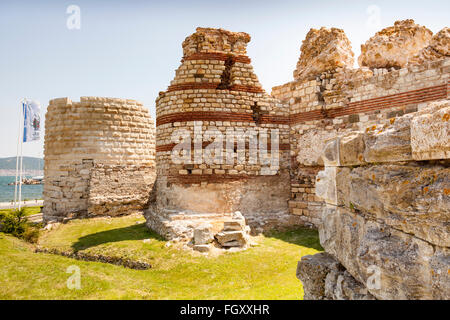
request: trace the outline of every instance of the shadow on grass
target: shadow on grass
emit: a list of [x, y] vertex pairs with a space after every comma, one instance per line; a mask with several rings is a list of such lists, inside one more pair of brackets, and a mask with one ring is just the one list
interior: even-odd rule
[[145, 225], [145, 223], [104, 231], [92, 234], [79, 238], [77, 242], [72, 245], [72, 248], [75, 252], [97, 246], [102, 244], [116, 242], [131, 240], [135, 240], [154, 239], [160, 241], [164, 241], [164, 239], [160, 236], [154, 232], [149, 230]]
[[278, 239], [282, 241], [290, 243], [309, 248], [315, 249], [319, 251], [325, 251], [320, 244], [318, 231], [313, 229], [305, 228], [298, 228], [282, 231], [271, 231], [266, 234], [266, 236]]

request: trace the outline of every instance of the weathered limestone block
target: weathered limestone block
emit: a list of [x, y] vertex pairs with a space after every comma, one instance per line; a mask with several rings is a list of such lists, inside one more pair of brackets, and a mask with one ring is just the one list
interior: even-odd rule
[[303, 300], [371, 300], [375, 299], [367, 290], [364, 285], [355, 280], [335, 258], [326, 252], [322, 252], [314, 255], [305, 256], [298, 262], [296, 275], [298, 279], [302, 281], [304, 292]]
[[419, 112], [414, 117], [411, 123], [411, 137], [412, 157], [416, 160], [449, 159], [450, 157], [450, 138], [449, 134], [450, 130], [450, 104], [449, 100], [445, 100], [432, 103], [429, 107]]
[[315, 187], [316, 191], [316, 195], [324, 200], [327, 204], [340, 205], [345, 205], [348, 201], [349, 185], [348, 183], [351, 170], [350, 168], [342, 167], [325, 167], [324, 170], [319, 172], [316, 178], [316, 182]]
[[297, 157], [297, 161], [302, 165], [307, 166], [313, 166], [324, 165], [322, 157], [323, 151], [327, 143], [327, 141], [335, 137], [337, 133], [333, 130], [329, 131], [323, 130], [310, 130], [299, 138], [297, 146], [297, 150], [299, 150]]
[[324, 148], [322, 155], [323, 162], [325, 166], [347, 166], [360, 165], [365, 163], [363, 154], [364, 154], [365, 143], [364, 142], [364, 134], [360, 132], [349, 132], [351, 133], [344, 134], [337, 137], [328, 141]]
[[446, 57], [450, 57], [450, 28], [446, 27], [440, 31], [433, 36], [430, 42], [429, 46], [424, 48], [416, 55], [409, 61], [409, 64], [421, 64], [428, 61], [432, 61], [445, 58]]
[[248, 238], [244, 231], [223, 231], [219, 233], [214, 236], [222, 247], [243, 247], [247, 244], [248, 240]]
[[347, 272], [343, 266], [339, 264], [340, 268], [336, 268], [330, 271], [327, 275], [325, 279], [325, 295], [327, 299], [336, 300], [375, 300], [375, 297], [369, 293], [364, 285], [360, 283], [356, 280]]
[[349, 176], [349, 187], [346, 183], [342, 187], [348, 195], [347, 206], [360, 210], [363, 214], [372, 219], [376, 219], [394, 228], [410, 234], [436, 245], [450, 247], [450, 168], [436, 165], [421, 165], [412, 163], [407, 165], [399, 165], [395, 164], [359, 167], [352, 170]]
[[[329, 207], [329, 210], [324, 211], [323, 222], [319, 229], [321, 244], [327, 252], [333, 255], [357, 281], [366, 285], [369, 292], [378, 299], [450, 299], [450, 281], [448, 277], [448, 266], [450, 262], [450, 250], [445, 247], [434, 247], [428, 243], [413, 236], [394, 229], [384, 224], [365, 219], [361, 216], [342, 207]], [[367, 286], [373, 282], [374, 286]], [[373, 276], [377, 278], [374, 282]]]
[[396, 21], [394, 25], [378, 32], [364, 44], [361, 47], [361, 54], [358, 60], [360, 66], [366, 66], [372, 68], [401, 68], [405, 67], [410, 59], [422, 49], [428, 46], [433, 35], [431, 31], [425, 27], [415, 24], [414, 20], [408, 19], [409, 20]]
[[204, 253], [209, 252], [211, 247], [209, 244], [196, 244], [193, 246], [193, 250]]
[[297, 278], [302, 281], [304, 292], [303, 300], [321, 300], [325, 299], [325, 279], [327, 275], [335, 266], [339, 265], [339, 262], [334, 259], [331, 255], [325, 252], [324, 252], [313, 255], [303, 256], [300, 262], [298, 262], [296, 274]]
[[241, 219], [243, 220], [238, 220], [226, 221], [224, 222], [224, 226], [223, 231], [238, 231], [245, 230], [246, 226], [245, 224], [245, 220]]
[[212, 231], [212, 225], [208, 224], [202, 224], [194, 229], [194, 244], [197, 245], [205, 245], [211, 243], [214, 239], [214, 235]]
[[365, 147], [364, 158], [366, 162], [386, 162], [405, 161], [412, 160], [410, 127], [412, 115], [410, 114], [401, 117], [392, 119], [390, 125], [379, 128], [374, 126], [373, 131], [368, 132], [365, 138]]
[[294, 73], [295, 80], [303, 80], [313, 78], [323, 72], [345, 67], [352, 68], [354, 61], [354, 54], [351, 48], [351, 44], [343, 30], [335, 28], [327, 28], [323, 27], [320, 29], [311, 29], [303, 42], [301, 48], [301, 55]]

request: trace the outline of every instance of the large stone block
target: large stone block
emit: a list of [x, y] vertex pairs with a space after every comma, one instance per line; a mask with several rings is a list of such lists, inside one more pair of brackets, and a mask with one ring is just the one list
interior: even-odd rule
[[336, 137], [337, 133], [333, 130], [329, 131], [323, 130], [310, 130], [299, 138], [297, 146], [298, 153], [297, 157], [297, 161], [302, 165], [307, 166], [313, 166], [324, 165], [322, 154], [323, 154], [325, 146], [327, 145], [327, 141]]
[[449, 159], [450, 157], [450, 139], [449, 135], [450, 129], [450, 104], [448, 100], [431, 103], [430, 106], [420, 112], [412, 119], [411, 126], [411, 137], [412, 157], [416, 160]]
[[354, 279], [344, 267], [340, 265], [341, 268], [335, 268], [330, 271], [327, 275], [325, 279], [325, 295], [327, 299], [338, 300], [375, 300], [375, 297], [368, 292], [366, 287], [361, 283]]
[[379, 299], [450, 299], [450, 280], [448, 276], [448, 267], [450, 260], [450, 249], [443, 247], [434, 247], [428, 243], [413, 236], [394, 229], [384, 224], [367, 219], [342, 207], [331, 207], [323, 213], [323, 222], [319, 229], [321, 244], [327, 252], [334, 256], [358, 282], [363, 283], [371, 294]]
[[325, 167], [324, 170], [319, 172], [316, 178], [315, 188], [317, 196], [323, 199], [326, 203], [334, 205], [345, 205], [348, 201], [349, 184], [348, 183], [351, 170], [350, 168], [342, 167]]
[[329, 140], [326, 144], [322, 155], [322, 159], [325, 166], [351, 166], [364, 164], [364, 150], [365, 146], [364, 141], [364, 134], [360, 132], [351, 132], [339, 136], [333, 139]]
[[202, 224], [194, 229], [193, 234], [194, 232], [194, 244], [197, 245], [205, 245], [211, 243], [214, 239], [214, 235], [212, 231], [213, 227], [209, 224]]
[[303, 256], [300, 262], [298, 262], [296, 274], [297, 278], [302, 281], [304, 292], [303, 300], [321, 300], [325, 299], [325, 279], [328, 273], [339, 264], [331, 255], [325, 252], [324, 252], [313, 255]]
[[365, 147], [364, 158], [366, 162], [386, 162], [407, 161], [412, 160], [410, 131], [411, 115], [407, 115], [392, 120], [391, 124], [379, 128], [374, 127], [372, 131], [368, 132], [365, 138]]
[[386, 165], [369, 166], [354, 168], [348, 176], [349, 180], [348, 193], [347, 207], [360, 210], [365, 215], [373, 219], [377, 219], [396, 229], [412, 234], [435, 245], [450, 246], [450, 168], [436, 165], [422, 165], [413, 163], [408, 165], [398, 165], [394, 164]]

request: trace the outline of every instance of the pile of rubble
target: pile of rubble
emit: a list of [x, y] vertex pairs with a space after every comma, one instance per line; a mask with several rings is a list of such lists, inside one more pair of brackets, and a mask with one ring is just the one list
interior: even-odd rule
[[247, 248], [249, 244], [250, 234], [250, 227], [245, 223], [245, 219], [240, 212], [236, 212], [231, 220], [227, 221], [224, 221], [222, 230], [215, 234], [212, 225], [207, 223], [201, 225], [195, 228], [193, 232], [193, 249], [200, 252], [209, 252], [213, 247], [226, 249], [233, 248]]

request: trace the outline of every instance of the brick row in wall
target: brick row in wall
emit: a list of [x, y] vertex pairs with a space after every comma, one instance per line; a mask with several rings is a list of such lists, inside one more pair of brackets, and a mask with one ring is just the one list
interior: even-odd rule
[[[172, 150], [176, 145], [177, 144], [174, 143], [170, 144], [160, 145], [156, 147], [156, 152], [163, 152], [172, 151]], [[286, 144], [280, 144], [278, 145], [278, 149], [284, 151], [289, 151], [292, 145], [284, 143]], [[268, 151], [270, 151], [272, 147], [272, 146], [269, 140], [266, 146]], [[208, 146], [208, 145], [213, 142], [203, 142], [202, 144], [202, 148], [204, 148]], [[249, 148], [248, 142], [246, 142], [245, 149], [246, 150], [250, 149]], [[224, 150], [226, 150], [226, 142], [224, 142]], [[234, 143], [235, 147], [237, 143]]]
[[183, 58], [181, 62], [183, 62], [189, 60], [212, 60], [225, 61], [229, 59], [232, 59], [233, 63], [239, 62], [241, 63], [250, 64], [251, 60], [248, 56], [242, 55], [227, 54], [218, 52], [198, 52]]
[[334, 118], [349, 115], [375, 111], [404, 105], [421, 103], [446, 98], [448, 90], [448, 84], [445, 84], [437, 86], [414, 90], [392, 95], [374, 98], [350, 103], [346, 107], [327, 110], [316, 110], [294, 114], [290, 115], [290, 123], [294, 124], [307, 121], [324, 119], [329, 118]]
[[[254, 114], [249, 112], [244, 113], [228, 112], [184, 112], [174, 113], [158, 117], [156, 123], [157, 127], [163, 124], [178, 122], [187, 121], [218, 121], [241, 122], [255, 122], [256, 119]], [[289, 124], [289, 117], [282, 116], [278, 116], [267, 114], [262, 114], [257, 121], [262, 124]]]
[[[205, 83], [199, 83], [193, 82], [195, 83], [187, 83], [172, 85], [168, 87], [167, 92], [187, 90], [202, 89], [216, 89], [218, 88], [220, 84], [207, 82]], [[265, 91], [262, 88], [254, 86], [240, 85], [235, 84], [226, 89], [229, 91], [252, 92], [250, 93], [261, 93]]]

